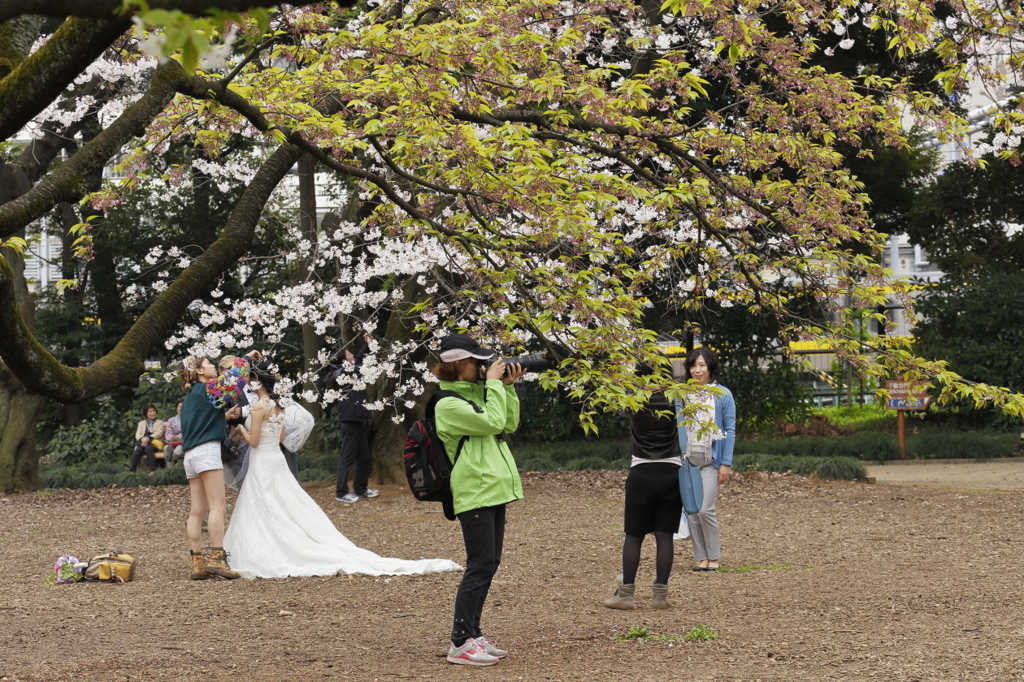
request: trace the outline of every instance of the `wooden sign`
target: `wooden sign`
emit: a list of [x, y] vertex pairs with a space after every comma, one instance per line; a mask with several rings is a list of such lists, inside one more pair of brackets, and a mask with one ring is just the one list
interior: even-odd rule
[[931, 385], [922, 381], [909, 382], [897, 381], [887, 381], [884, 387], [889, 394], [887, 409], [906, 410], [924, 410], [931, 401], [931, 396], [926, 394]]
[[924, 410], [930, 402], [931, 398], [927, 393], [930, 386], [927, 382], [917, 381], [912, 382], [896, 381], [887, 381], [885, 387], [890, 396], [887, 402], [887, 408], [897, 410], [897, 437], [901, 460], [906, 458], [906, 446], [905, 411], [912, 410]]

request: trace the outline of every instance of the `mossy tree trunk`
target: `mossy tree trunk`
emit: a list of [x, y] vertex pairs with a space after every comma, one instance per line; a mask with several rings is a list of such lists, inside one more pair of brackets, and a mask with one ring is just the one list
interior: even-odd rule
[[[4, 363], [0, 362], [0, 489], [5, 494], [39, 488], [38, 467], [39, 455], [36, 444], [36, 422], [45, 401], [42, 396], [29, 392]], [[28, 325], [34, 321], [34, 312], [24, 276], [24, 258], [9, 249], [3, 249], [4, 255], [12, 264], [16, 279], [15, 294], [22, 306]]]
[[39, 455], [37, 451], [35, 432], [37, 419], [45, 401], [40, 395], [29, 393], [4, 364], [0, 361], [0, 490], [6, 494], [14, 492], [33, 490], [39, 488], [38, 463]]

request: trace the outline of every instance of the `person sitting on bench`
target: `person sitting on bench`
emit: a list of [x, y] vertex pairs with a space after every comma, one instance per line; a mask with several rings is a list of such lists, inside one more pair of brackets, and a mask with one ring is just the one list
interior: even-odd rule
[[134, 473], [143, 455], [146, 456], [150, 474], [154, 473], [158, 467], [157, 458], [157, 451], [161, 453], [162, 459], [163, 441], [166, 426], [165, 422], [158, 419], [156, 407], [151, 404], [146, 404], [142, 411], [145, 418], [138, 423], [135, 436], [135, 447], [128, 470]]

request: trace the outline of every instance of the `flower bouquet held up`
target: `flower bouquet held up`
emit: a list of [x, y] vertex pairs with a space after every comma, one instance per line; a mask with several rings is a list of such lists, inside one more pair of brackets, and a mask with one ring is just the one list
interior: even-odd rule
[[57, 560], [54, 565], [53, 571], [46, 577], [45, 582], [50, 585], [57, 584], [68, 584], [77, 582], [83, 579], [83, 572], [88, 562], [80, 562], [77, 558], [67, 554], [63, 554]]

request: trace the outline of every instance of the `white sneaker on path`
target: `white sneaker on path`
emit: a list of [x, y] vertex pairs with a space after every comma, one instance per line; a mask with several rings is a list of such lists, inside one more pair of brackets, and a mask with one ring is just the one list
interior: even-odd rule
[[500, 659], [487, 653], [477, 640], [469, 638], [460, 647], [456, 647], [453, 642], [450, 646], [447, 658], [448, 663], [465, 665], [480, 666], [489, 666], [498, 663]]

